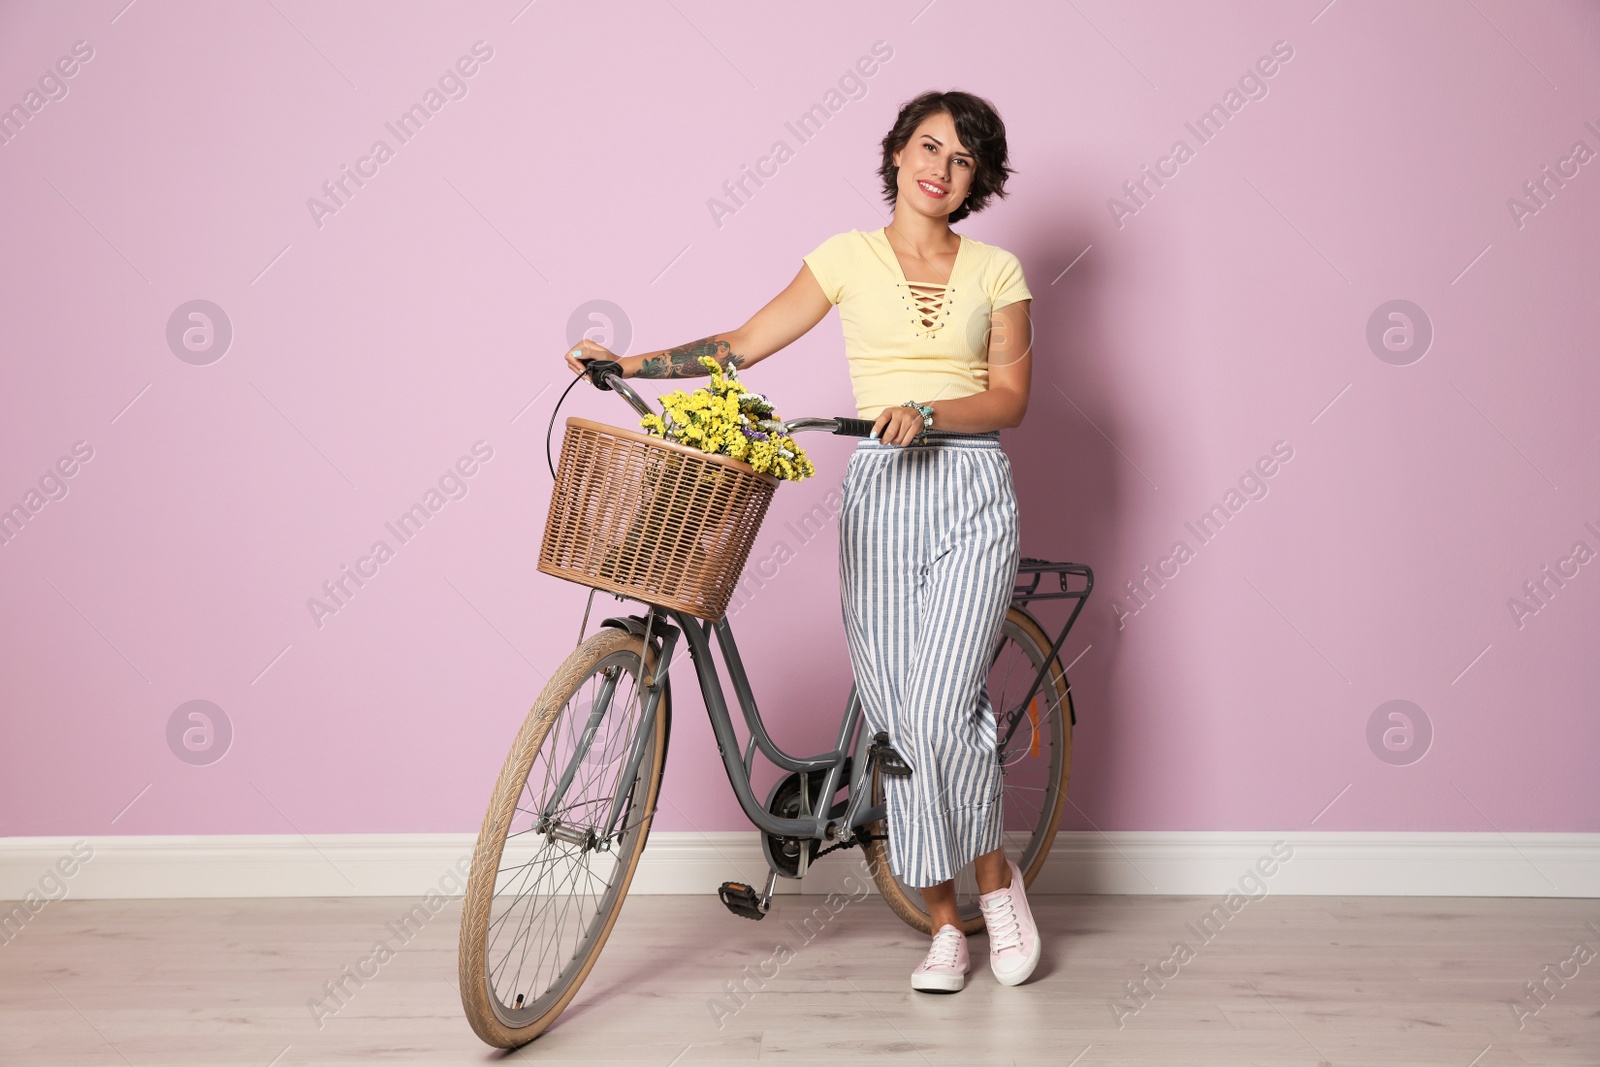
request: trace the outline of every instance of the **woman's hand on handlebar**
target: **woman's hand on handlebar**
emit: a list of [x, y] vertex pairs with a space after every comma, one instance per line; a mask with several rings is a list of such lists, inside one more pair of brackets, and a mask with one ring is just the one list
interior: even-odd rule
[[[619, 357], [605, 347], [586, 338], [581, 340], [565, 353], [565, 363], [574, 374], [583, 373], [585, 363], [597, 359], [621, 362]], [[620, 372], [623, 377], [629, 377], [627, 369], [625, 365]]]
[[920, 414], [912, 408], [893, 406], [882, 409], [873, 424], [874, 435], [881, 443], [902, 446], [911, 444], [923, 431], [923, 420]]

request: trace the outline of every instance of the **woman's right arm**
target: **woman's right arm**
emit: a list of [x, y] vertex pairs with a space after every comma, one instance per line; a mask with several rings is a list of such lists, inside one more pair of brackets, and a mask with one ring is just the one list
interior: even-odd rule
[[[789, 285], [738, 329], [693, 341], [678, 347], [619, 358], [624, 377], [675, 378], [706, 376], [710, 373], [699, 361], [702, 355], [711, 355], [719, 364], [740, 369], [751, 366], [791, 344], [825, 317], [832, 305], [805, 263]], [[566, 361], [575, 373], [581, 370], [581, 361], [590, 357], [616, 358], [594, 343], [586, 340], [567, 353]]]

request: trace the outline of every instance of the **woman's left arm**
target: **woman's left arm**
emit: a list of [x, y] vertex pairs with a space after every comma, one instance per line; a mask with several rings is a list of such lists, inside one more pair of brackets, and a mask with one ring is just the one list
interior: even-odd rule
[[[933, 409], [933, 429], [965, 433], [974, 433], [1019, 426], [1027, 410], [1031, 373], [1031, 300], [1019, 300], [992, 312], [988, 361], [988, 382], [986, 391], [955, 399], [910, 398], [926, 404]], [[915, 409], [895, 406], [884, 409], [873, 423], [881, 441], [887, 444], [906, 445], [912, 443], [923, 430], [922, 418]]]

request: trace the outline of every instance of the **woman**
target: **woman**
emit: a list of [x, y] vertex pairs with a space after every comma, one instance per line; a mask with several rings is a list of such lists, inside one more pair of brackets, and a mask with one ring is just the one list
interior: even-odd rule
[[[1026, 412], [1031, 368], [1030, 294], [1015, 255], [952, 232], [949, 227], [1003, 193], [1009, 172], [1004, 125], [986, 100], [959, 91], [923, 94], [904, 106], [882, 144], [881, 178], [894, 218], [882, 230], [841, 232], [810, 253], [790, 285], [739, 329], [675, 348], [619, 359], [625, 376], [676, 378], [705, 375], [700, 355], [741, 368], [757, 363], [807, 333], [838, 303], [859, 417], [873, 420], [872, 438], [861, 442], [846, 466], [841, 515], [841, 596], [850, 655], [868, 726], [887, 734], [912, 774], [885, 777], [892, 871], [907, 884], [920, 888], [936, 934], [926, 957], [912, 973], [913, 989], [950, 992], [961, 989], [970, 966], [952, 879], [973, 862], [996, 978], [1011, 986], [1026, 980], [1038, 962], [1041, 947], [1018, 867], [1004, 856], [996, 722], [984, 682], [1018, 564], [1017, 510], [1009, 462], [999, 443], [999, 429], [1018, 426]], [[588, 359], [618, 357], [585, 340], [566, 357], [576, 373]]]

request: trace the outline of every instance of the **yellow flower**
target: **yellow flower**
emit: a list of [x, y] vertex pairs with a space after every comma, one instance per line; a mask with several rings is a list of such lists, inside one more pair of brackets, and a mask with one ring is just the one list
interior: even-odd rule
[[747, 392], [733, 367], [724, 367], [709, 356], [701, 356], [699, 362], [710, 372], [710, 384], [691, 393], [679, 389], [660, 397], [664, 415], [650, 415], [641, 419], [640, 426], [654, 435], [696, 447], [705, 453], [727, 455], [743, 461], [756, 471], [795, 481], [815, 473], [815, 469], [791, 436], [767, 431], [765, 439], [746, 437], [746, 430], [754, 432], [761, 419], [781, 421], [771, 405], [757, 394]]

